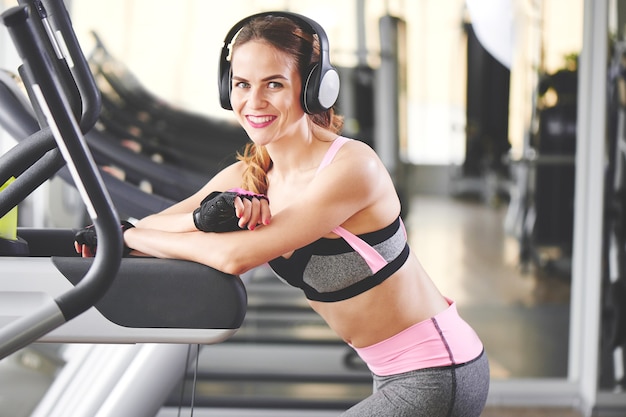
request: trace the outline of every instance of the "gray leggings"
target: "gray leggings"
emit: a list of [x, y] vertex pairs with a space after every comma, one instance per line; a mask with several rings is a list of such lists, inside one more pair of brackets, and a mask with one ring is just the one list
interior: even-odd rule
[[460, 417], [479, 417], [486, 403], [490, 379], [487, 355], [483, 352], [479, 357], [465, 364], [443, 367], [422, 369], [384, 377], [373, 375], [374, 381], [374, 393], [345, 412], [341, 417]]

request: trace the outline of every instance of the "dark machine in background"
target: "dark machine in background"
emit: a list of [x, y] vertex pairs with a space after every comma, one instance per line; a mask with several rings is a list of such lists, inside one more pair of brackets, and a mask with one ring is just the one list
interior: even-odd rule
[[509, 206], [505, 228], [519, 240], [519, 258], [522, 267], [548, 268], [552, 271], [569, 277], [572, 251], [577, 109], [577, 85], [576, 56], [567, 57], [565, 67], [553, 73], [538, 74], [531, 120], [519, 155], [513, 155], [509, 135], [509, 111], [511, 71], [491, 55], [481, 44], [470, 22], [464, 25], [467, 36], [466, 156], [456, 190], [458, 196], [470, 196], [480, 198], [493, 205], [508, 199]]
[[521, 267], [525, 269], [534, 267], [569, 280], [571, 276], [571, 264], [573, 237], [575, 170], [577, 131], [577, 91], [578, 75], [576, 67], [576, 56], [567, 57], [565, 67], [551, 73], [540, 73], [537, 82], [535, 103], [528, 132], [521, 155], [509, 159], [512, 172], [512, 191], [508, 215], [516, 225], [510, 228], [519, 242], [519, 258]]
[[508, 136], [508, 123], [510, 71], [487, 51], [480, 42], [471, 23], [466, 21], [464, 28], [467, 38], [467, 56], [466, 67], [467, 71], [466, 106], [466, 126], [465, 130], [466, 142], [465, 158], [459, 174], [454, 183], [454, 194], [460, 197], [469, 197], [481, 199], [493, 205], [499, 200], [508, 198], [507, 181], [509, 177], [509, 168], [506, 164], [506, 157], [511, 147]]
[[372, 68], [367, 61], [365, 21], [363, 2], [358, 2], [358, 38], [357, 65], [353, 67], [338, 67], [341, 80], [341, 90], [336, 106], [339, 113], [344, 116], [344, 124], [343, 135], [363, 141], [372, 147], [377, 153], [393, 178], [402, 206], [402, 212], [407, 214], [409, 205], [408, 191], [407, 164], [402, 155], [406, 153], [408, 139], [407, 134], [408, 125], [406, 41], [406, 21], [395, 16], [385, 15], [379, 19], [380, 51], [380, 65], [376, 68]]
[[341, 84], [340, 94], [336, 106], [338, 112], [344, 116], [344, 122], [343, 135], [362, 141], [374, 148], [374, 129], [375, 123], [374, 100], [374, 92], [376, 72], [373, 68], [365, 64], [360, 64], [354, 67], [337, 67], [340, 76]]
[[600, 337], [600, 362], [599, 389], [614, 392], [626, 389], [625, 367], [626, 359], [626, 164], [626, 132], [624, 124], [626, 120], [626, 44], [622, 41], [617, 41], [612, 46], [612, 58], [609, 69], [607, 112], [607, 162], [604, 193], [605, 197], [604, 202], [605, 207], [603, 229], [602, 319]]
[[570, 57], [565, 68], [544, 76], [540, 79], [539, 96], [544, 98], [550, 91], [556, 99], [553, 103], [545, 104], [545, 99], [538, 107], [538, 129], [532, 143], [539, 156], [536, 168], [535, 194], [534, 203], [536, 215], [533, 237], [534, 245], [543, 246], [553, 245], [561, 248], [565, 256], [570, 257], [573, 235], [573, 225], [575, 170], [577, 108], [577, 90], [578, 76], [575, 57]]
[[463, 178], [483, 178], [489, 171], [508, 178], [508, 168], [505, 164], [505, 158], [511, 147], [508, 137], [508, 127], [510, 72], [507, 68], [493, 57], [480, 43], [471, 24], [466, 24], [465, 28], [467, 35], [467, 79], [466, 102], [466, 158], [462, 166]]

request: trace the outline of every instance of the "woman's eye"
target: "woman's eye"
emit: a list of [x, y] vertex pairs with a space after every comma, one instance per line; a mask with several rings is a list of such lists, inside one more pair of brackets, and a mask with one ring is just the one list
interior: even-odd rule
[[245, 82], [241, 81], [240, 82], [236, 82], [235, 85], [236, 88], [248, 88], [249, 86], [249, 84]]
[[269, 82], [268, 86], [270, 89], [274, 89], [281, 88], [282, 86], [282, 84], [278, 82], [274, 81], [270, 82]]

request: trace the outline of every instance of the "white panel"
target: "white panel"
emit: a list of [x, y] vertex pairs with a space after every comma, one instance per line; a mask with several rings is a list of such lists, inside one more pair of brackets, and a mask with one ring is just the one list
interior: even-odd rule
[[606, 111], [607, 37], [607, 0], [586, 0], [584, 4], [584, 26], [583, 45], [579, 65], [578, 130], [576, 169], [574, 240], [572, 274], [573, 281], [571, 303], [569, 376], [571, 380], [578, 382], [584, 414], [589, 415], [596, 400], [598, 373], [598, 358], [601, 288], [601, 263], [603, 208], [604, 158]]
[[[180, 329], [138, 328], [124, 327], [111, 322], [95, 309], [91, 308], [76, 318], [64, 324], [40, 339], [41, 342], [78, 343], [199, 343], [206, 344], [217, 343], [227, 339], [234, 334], [236, 330], [228, 329]], [[49, 258], [1, 258], [2, 275], [0, 277], [0, 302], [15, 296], [29, 305], [21, 305], [14, 310], [10, 308], [17, 303], [0, 306], [0, 326], [13, 320], [44, 305], [72, 288], [71, 283], [58, 271]]]

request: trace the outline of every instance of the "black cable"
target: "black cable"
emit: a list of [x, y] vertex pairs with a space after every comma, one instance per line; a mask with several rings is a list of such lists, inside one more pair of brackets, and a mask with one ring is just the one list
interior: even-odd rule
[[190, 353], [191, 349], [191, 345], [188, 345], [187, 355], [186, 358], [184, 368], [183, 378], [181, 386], [179, 402], [177, 417], [181, 417], [181, 412], [184, 395], [185, 388], [186, 382], [186, 373], [189, 361]]

